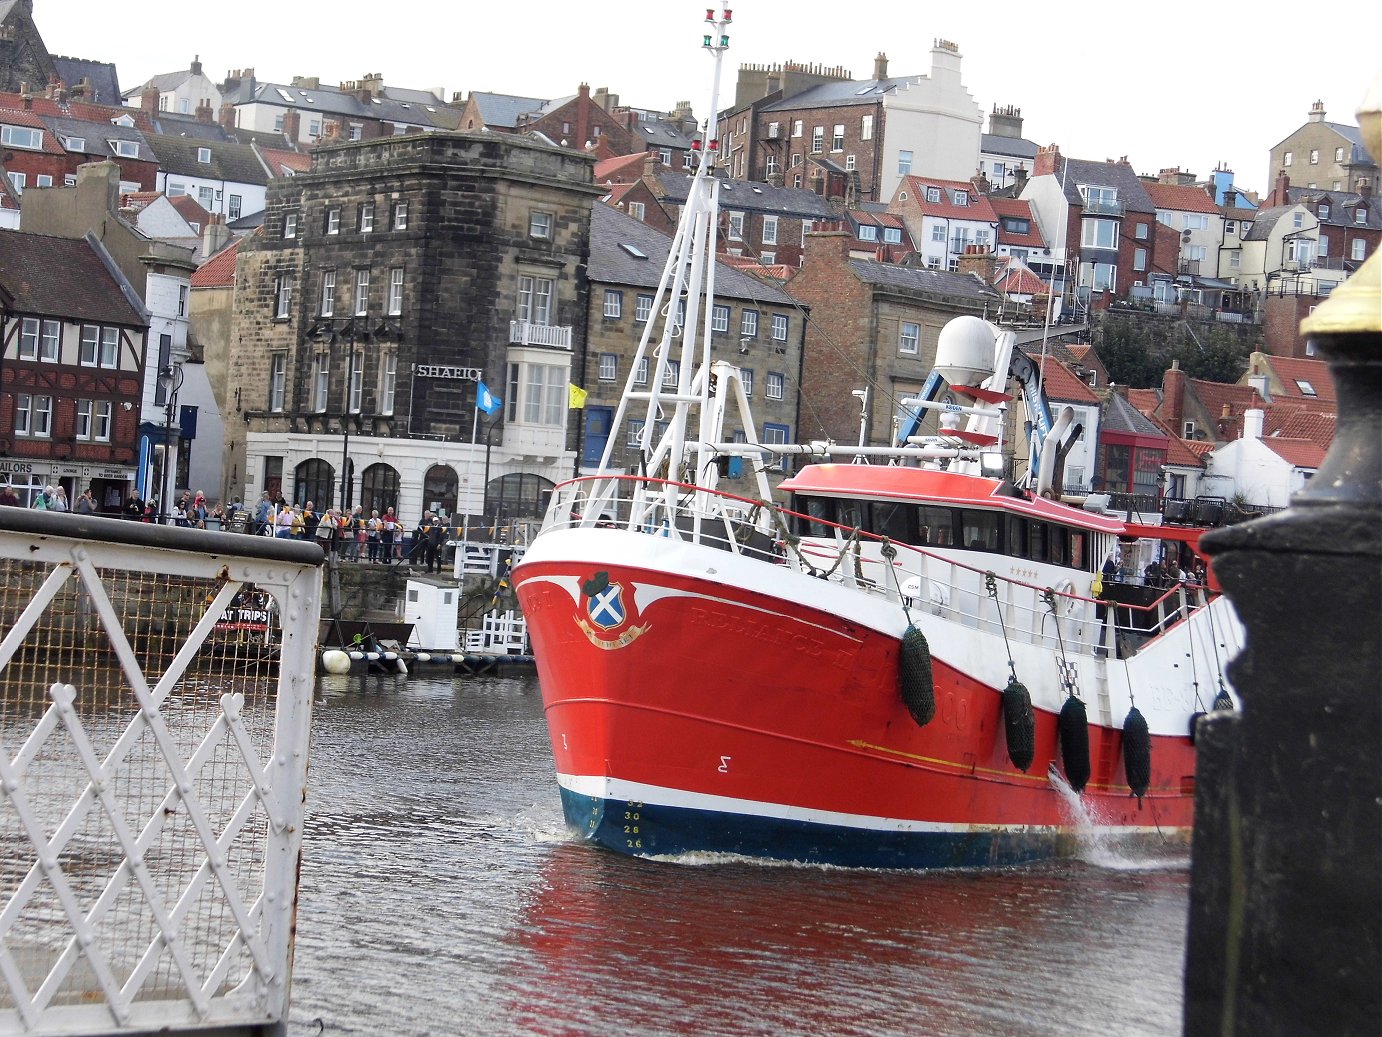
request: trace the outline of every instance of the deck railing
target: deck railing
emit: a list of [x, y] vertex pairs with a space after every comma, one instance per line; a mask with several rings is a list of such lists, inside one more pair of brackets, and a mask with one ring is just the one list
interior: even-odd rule
[[190, 1033], [282, 1034], [287, 1020], [320, 590], [320, 551], [316, 545], [0, 507], [0, 1001], [0, 1034]]
[[[1119, 600], [1096, 599], [1090, 593], [1094, 573], [1063, 577], [1050, 586], [1001, 576], [985, 567], [983, 552], [908, 545], [731, 494], [663, 480], [620, 476], [580, 478], [557, 486], [540, 537], [560, 529], [583, 528], [622, 530], [693, 542], [827, 579], [855, 590], [996, 633], [1005, 630], [1008, 638], [1084, 654], [1127, 655], [1208, 602], [1207, 591], [1195, 585], [1180, 585], [1160, 594], [1132, 588]], [[809, 522], [814, 535], [801, 537], [794, 532], [798, 520]]]

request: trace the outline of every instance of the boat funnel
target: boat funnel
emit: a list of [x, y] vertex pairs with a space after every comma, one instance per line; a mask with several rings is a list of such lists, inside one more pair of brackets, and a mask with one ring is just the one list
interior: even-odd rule
[[938, 339], [934, 369], [951, 385], [977, 385], [994, 374], [995, 346], [998, 330], [993, 324], [975, 316], [960, 316], [949, 321], [941, 331]]

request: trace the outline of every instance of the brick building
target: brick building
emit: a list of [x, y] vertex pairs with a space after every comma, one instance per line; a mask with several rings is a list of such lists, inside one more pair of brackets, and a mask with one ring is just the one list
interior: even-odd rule
[[[238, 337], [227, 371], [241, 419], [226, 445], [229, 455], [243, 449], [246, 494], [252, 499], [263, 489], [296, 500], [396, 509], [406, 523], [436, 505], [449, 514], [537, 515], [552, 483], [575, 469], [568, 433], [567, 392], [572, 357], [584, 351], [589, 210], [600, 189], [592, 184], [591, 158], [498, 133], [436, 133], [318, 148], [310, 172], [271, 182], [263, 229], [240, 247], [234, 313]], [[504, 401], [501, 415], [478, 414], [478, 380]]]
[[[589, 273], [590, 287], [588, 348], [581, 385], [587, 389], [581, 463], [583, 470], [597, 471], [615, 409], [626, 383], [641, 335], [652, 316], [652, 302], [671, 247], [671, 237], [600, 203], [592, 211]], [[791, 296], [721, 263], [715, 271], [716, 302], [712, 318], [712, 358], [731, 360], [741, 368], [758, 425], [758, 438], [766, 442], [795, 442], [798, 419], [800, 372], [805, 315]], [[642, 428], [641, 424], [625, 425], [623, 442], [616, 444], [612, 467], [631, 471], [638, 461], [630, 446]], [[726, 483], [732, 491], [748, 492], [753, 483], [748, 470]], [[635, 388], [648, 385], [651, 365], [646, 358], [635, 377]], [[738, 439], [742, 429], [726, 430]]]
[[26, 507], [46, 485], [63, 486], [70, 502], [89, 486], [94, 490], [99, 509], [117, 512], [135, 482], [140, 417], [139, 407], [146, 361], [148, 318], [110, 256], [94, 236], [65, 238], [15, 231], [0, 232], [0, 297], [6, 312], [0, 404], [0, 479], [12, 486]]
[[934, 363], [937, 338], [946, 321], [964, 314], [982, 316], [997, 312], [1002, 296], [974, 276], [900, 266], [853, 258], [854, 236], [846, 231], [808, 233], [805, 265], [787, 286], [792, 296], [810, 307], [812, 318], [806, 334], [802, 392], [809, 405], [803, 408], [800, 435], [805, 439], [827, 437], [840, 442], [857, 442], [860, 424], [859, 404], [850, 391], [872, 387], [866, 419], [870, 445], [892, 443], [894, 417], [901, 409], [901, 399], [918, 394]]

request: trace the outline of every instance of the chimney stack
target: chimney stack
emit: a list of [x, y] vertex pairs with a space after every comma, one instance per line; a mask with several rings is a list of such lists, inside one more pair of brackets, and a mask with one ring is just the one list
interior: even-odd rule
[[1244, 412], [1243, 438], [1258, 440], [1262, 439], [1264, 424], [1264, 410], [1253, 408]]
[[283, 127], [283, 132], [288, 141], [295, 144], [300, 140], [301, 130], [301, 113], [296, 110], [290, 110], [284, 114]]
[[873, 79], [878, 80], [886, 80], [888, 77], [888, 60], [886, 54], [880, 51], [875, 58]]
[[1177, 359], [1173, 359], [1170, 368], [1164, 372], [1162, 390], [1162, 407], [1165, 420], [1177, 436], [1183, 436], [1185, 376]]
[[1321, 123], [1325, 121], [1326, 113], [1322, 101], [1317, 99], [1312, 105], [1308, 117], [1309, 123]]
[[197, 121], [202, 123], [211, 124], [215, 122], [214, 111], [211, 105], [209, 98], [204, 98], [199, 101], [195, 111], [195, 117]]
[[191, 64], [190, 71], [193, 76], [201, 76], [203, 73], [203, 67], [199, 59], [199, 55], [194, 55], [194, 59]]
[[224, 216], [220, 214], [212, 214], [210, 219], [202, 234], [202, 258], [208, 258], [220, 252], [233, 238], [233, 234], [226, 225]]
[[1035, 156], [1033, 176], [1054, 175], [1059, 171], [1061, 163], [1061, 156], [1058, 145], [1052, 144], [1047, 147], [1040, 148]]
[[1371, 179], [1366, 177], [1359, 180], [1357, 186], [1358, 193], [1363, 201], [1369, 201], [1372, 195], [1372, 186]]
[[1289, 192], [1290, 182], [1289, 177], [1284, 168], [1279, 171], [1269, 199], [1269, 207], [1289, 205]]
[[236, 128], [237, 122], [237, 111], [235, 105], [229, 102], [225, 102], [220, 106], [218, 123], [225, 129], [232, 129]]
[[142, 110], [151, 116], [155, 115], [159, 111], [160, 93], [157, 87], [151, 85], [142, 90], [141, 97], [140, 106]]

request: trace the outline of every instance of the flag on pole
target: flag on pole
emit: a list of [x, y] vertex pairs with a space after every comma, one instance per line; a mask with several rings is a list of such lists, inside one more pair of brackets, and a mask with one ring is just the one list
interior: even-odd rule
[[488, 415], [495, 413], [502, 405], [502, 400], [491, 392], [482, 380], [477, 385], [477, 407]]
[[589, 392], [572, 383], [569, 383], [569, 409], [583, 409]]

